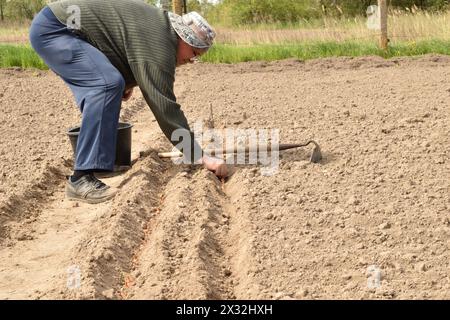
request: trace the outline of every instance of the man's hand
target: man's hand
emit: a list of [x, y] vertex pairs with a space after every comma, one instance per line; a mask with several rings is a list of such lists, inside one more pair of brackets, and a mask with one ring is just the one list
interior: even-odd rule
[[226, 164], [224, 160], [217, 158], [205, 155], [201, 158], [201, 162], [205, 168], [213, 172], [217, 177], [222, 178], [226, 178], [228, 175], [228, 169]]
[[128, 101], [131, 97], [133, 93], [133, 88], [128, 88], [130, 89], [125, 90], [122, 98], [122, 101]]

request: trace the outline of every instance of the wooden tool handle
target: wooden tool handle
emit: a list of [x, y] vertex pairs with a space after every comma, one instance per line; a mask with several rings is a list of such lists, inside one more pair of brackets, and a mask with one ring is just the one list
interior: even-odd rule
[[[312, 143], [316, 144], [317, 145], [314, 141], [310, 141], [304, 144], [280, 144], [279, 143], [278, 148], [274, 149], [273, 150], [271, 145], [267, 145], [267, 151], [280, 150], [284, 150], [301, 147], [304, 147]], [[246, 152], [244, 153], [252, 152], [256, 152], [258, 151], [258, 147], [253, 147], [251, 148], [247, 146], [247, 147], [241, 149], [239, 148], [226, 149], [221, 153], [226, 154], [231, 154], [241, 152]], [[182, 153], [178, 151], [173, 151], [175, 152], [162, 152], [157, 154], [161, 158], [167, 158], [180, 157], [184, 155]], [[210, 151], [215, 151], [213, 150], [207, 150]]]

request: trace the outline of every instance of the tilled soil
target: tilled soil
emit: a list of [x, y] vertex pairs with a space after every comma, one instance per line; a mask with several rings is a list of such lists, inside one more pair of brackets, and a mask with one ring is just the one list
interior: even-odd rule
[[195, 166], [177, 165], [156, 155], [158, 151], [170, 151], [170, 147], [139, 92], [123, 106], [121, 119], [133, 123], [133, 167], [124, 173], [103, 180], [121, 190], [112, 201], [95, 205], [67, 201], [64, 197], [64, 183], [72, 165], [72, 152], [65, 130], [78, 124], [80, 116], [69, 90], [59, 78], [50, 72], [14, 69], [0, 71], [0, 249], [0, 299], [104, 299], [312, 299], [329, 298], [352, 299], [450, 299], [450, 57], [429, 55], [425, 57], [384, 60], [378, 57], [323, 59], [305, 62], [293, 60], [222, 65], [197, 64], [179, 68], [176, 84], [177, 97], [191, 123], [208, 119], [212, 106], [215, 128], [279, 128], [281, 143], [304, 142], [312, 138], [320, 144], [325, 159], [316, 165], [309, 162], [310, 147], [280, 152], [279, 171], [273, 175], [263, 175], [261, 165], [238, 165], [228, 181], [219, 181], [213, 174]]

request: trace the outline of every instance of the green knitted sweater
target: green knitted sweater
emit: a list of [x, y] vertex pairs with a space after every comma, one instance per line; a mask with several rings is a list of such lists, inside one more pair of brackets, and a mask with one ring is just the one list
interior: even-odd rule
[[184, 114], [176, 100], [174, 88], [177, 48], [178, 38], [167, 17], [167, 13], [140, 0], [64, 0], [50, 3], [49, 7], [61, 23], [72, 26], [75, 21], [79, 33], [90, 43], [101, 51], [120, 72], [124, 77], [127, 87], [139, 86], [160, 127], [166, 136], [175, 145], [179, 142], [171, 140], [172, 133], [177, 129], [186, 130], [191, 139], [191, 160], [196, 161], [200, 155], [194, 156], [194, 147], [199, 147], [195, 141]]

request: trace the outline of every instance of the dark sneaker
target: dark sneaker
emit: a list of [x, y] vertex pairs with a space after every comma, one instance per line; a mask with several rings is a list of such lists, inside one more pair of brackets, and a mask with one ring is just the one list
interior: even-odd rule
[[69, 177], [66, 187], [66, 195], [69, 200], [75, 200], [89, 203], [93, 204], [103, 202], [110, 199], [114, 197], [118, 190], [109, 186], [108, 186], [99, 180], [94, 176], [89, 174], [82, 177], [78, 180], [73, 183]]

